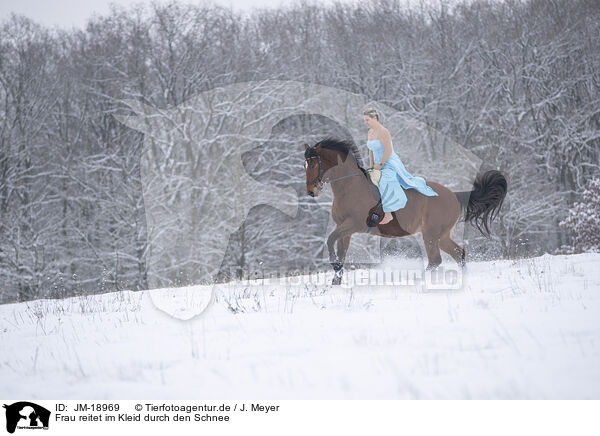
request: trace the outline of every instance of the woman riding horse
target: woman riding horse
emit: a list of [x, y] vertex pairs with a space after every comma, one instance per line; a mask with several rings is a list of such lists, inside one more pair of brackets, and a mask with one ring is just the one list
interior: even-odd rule
[[[466, 251], [450, 238], [450, 233], [463, 210], [465, 214], [464, 220], [473, 223], [484, 235], [489, 236], [489, 226], [501, 208], [507, 189], [507, 182], [501, 172], [494, 170], [488, 171], [477, 177], [471, 191], [453, 192], [435, 181], [425, 184], [436, 196], [424, 194], [418, 189], [408, 189], [404, 192], [406, 199], [404, 207], [393, 212], [391, 222], [372, 222], [371, 218], [379, 203], [379, 194], [362, 165], [361, 155], [353, 142], [328, 138], [312, 146], [305, 145], [306, 190], [308, 195], [317, 196], [321, 193], [324, 183], [329, 181], [333, 193], [332, 216], [337, 228], [329, 235], [327, 242], [330, 260], [335, 272], [333, 284], [341, 284], [345, 257], [353, 233], [368, 233], [391, 238], [408, 236], [421, 230], [429, 263], [427, 269], [437, 268], [442, 262], [440, 248], [452, 256], [459, 265], [464, 266]], [[337, 244], [337, 253], [333, 250]]]
[[[376, 109], [370, 108], [363, 113], [365, 125], [369, 128], [367, 146], [369, 150], [369, 169], [382, 170], [378, 185], [381, 195], [383, 210], [385, 214], [383, 219], [379, 224], [383, 225], [389, 223], [393, 218], [391, 213], [402, 208], [406, 205], [407, 199], [403, 189], [415, 189], [425, 196], [438, 196], [436, 192], [428, 186], [423, 178], [410, 176], [399, 156], [394, 152], [389, 131], [379, 122], [380, 116]], [[377, 165], [373, 166], [374, 160], [378, 161]]]

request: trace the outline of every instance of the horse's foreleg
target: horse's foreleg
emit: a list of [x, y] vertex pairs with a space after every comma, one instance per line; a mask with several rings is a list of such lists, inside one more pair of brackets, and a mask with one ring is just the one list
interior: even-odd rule
[[347, 250], [348, 250], [351, 238], [351, 234], [347, 234], [342, 236], [338, 239], [337, 249], [337, 263], [333, 265], [335, 273], [332, 283], [333, 285], [337, 285], [341, 284], [342, 274], [343, 276], [343, 268], [345, 261]]
[[331, 264], [333, 268], [335, 273], [334, 277], [332, 281], [332, 285], [338, 285], [341, 283], [341, 279], [342, 269], [343, 263], [341, 263], [335, 251], [335, 245], [337, 242], [338, 248], [338, 253], [340, 250], [340, 229], [336, 228], [329, 236], [327, 241], [327, 245], [329, 253], [330, 264]]
[[327, 244], [329, 255], [330, 262], [334, 268], [335, 269], [334, 263], [335, 264], [338, 260], [335, 251], [335, 244], [337, 241], [339, 237], [340, 233], [337, 227], [329, 236], [327, 240]]

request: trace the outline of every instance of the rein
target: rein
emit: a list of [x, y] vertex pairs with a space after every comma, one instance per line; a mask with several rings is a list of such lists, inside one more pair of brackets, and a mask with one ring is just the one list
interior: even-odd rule
[[331, 183], [335, 181], [336, 181], [350, 177], [357, 176], [361, 175], [361, 173], [357, 173], [349, 175], [348, 175], [332, 179], [328, 179], [324, 181], [327, 182]]
[[305, 167], [308, 166], [308, 160], [317, 158], [318, 168], [318, 174], [315, 179], [308, 183], [310, 185], [317, 185], [321, 183], [330, 183], [347, 178], [360, 175], [363, 173], [356, 173], [339, 177], [332, 179], [324, 179], [322, 172], [321, 160], [320, 155], [317, 154], [316, 156], [312, 156], [305, 160]]

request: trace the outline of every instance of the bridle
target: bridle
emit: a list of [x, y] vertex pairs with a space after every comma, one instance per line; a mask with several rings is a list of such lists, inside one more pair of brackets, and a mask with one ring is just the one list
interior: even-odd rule
[[309, 161], [313, 159], [317, 159], [318, 171], [317, 177], [311, 181], [306, 184], [310, 185], [314, 185], [316, 187], [325, 183], [330, 183], [347, 178], [355, 176], [361, 175], [361, 173], [356, 173], [335, 178], [331, 179], [330, 178], [324, 179], [322, 172], [322, 168], [321, 159], [319, 154], [315, 152], [315, 154], [305, 159], [305, 171], [309, 165]]

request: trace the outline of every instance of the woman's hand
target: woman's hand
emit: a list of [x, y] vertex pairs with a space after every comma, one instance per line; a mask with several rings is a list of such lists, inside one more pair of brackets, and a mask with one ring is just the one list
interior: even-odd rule
[[378, 164], [376, 165], [375, 165], [374, 169], [379, 170], [381, 170], [383, 165], [382, 164]]

